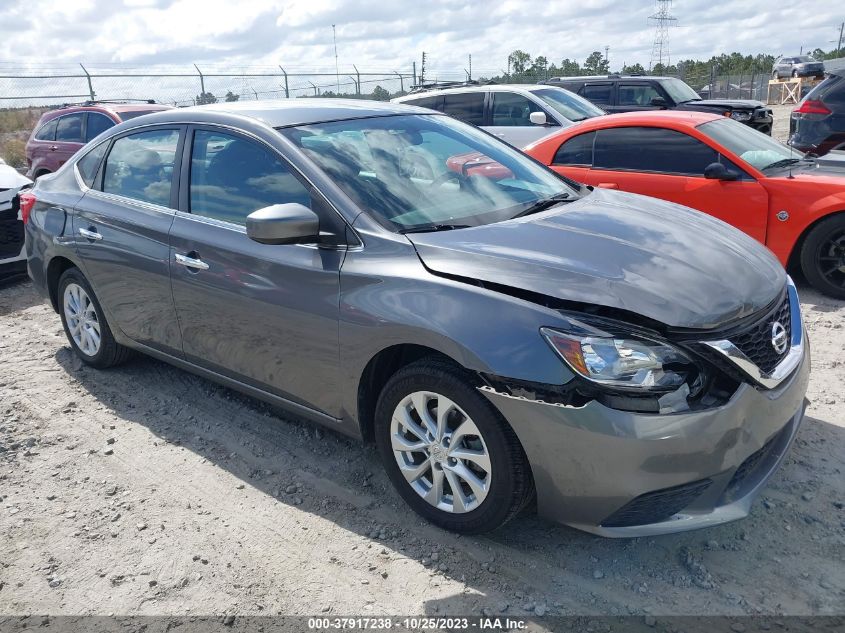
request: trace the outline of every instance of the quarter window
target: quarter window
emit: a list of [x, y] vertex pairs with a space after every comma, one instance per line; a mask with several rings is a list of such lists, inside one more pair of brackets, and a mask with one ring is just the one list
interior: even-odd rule
[[53, 119], [41, 127], [37, 132], [35, 136], [35, 140], [54, 141], [55, 139], [57, 124], [57, 120]]
[[468, 92], [464, 93], [448, 94], [444, 96], [444, 105], [443, 112], [455, 118], [471, 124], [479, 126], [483, 124], [483, 116], [485, 92]]
[[589, 132], [572, 138], [563, 143], [556, 153], [553, 160], [553, 165], [568, 165], [591, 166], [593, 162], [593, 146], [596, 134], [595, 132]]
[[583, 88], [582, 96], [595, 104], [604, 105], [610, 105], [611, 101], [612, 83], [597, 83], [595, 84], [586, 84]]
[[493, 95], [493, 126], [532, 126], [530, 119], [530, 113], [543, 111], [541, 107], [522, 95], [508, 92], [495, 92]]
[[104, 175], [103, 191], [163, 206], [170, 206], [174, 162], [180, 134], [178, 130], [167, 129], [141, 132], [119, 138], [114, 142], [106, 160]]
[[239, 137], [222, 133], [200, 130], [195, 132], [192, 153], [190, 187], [190, 211], [194, 214], [243, 225], [247, 216], [254, 211], [274, 204], [299, 203], [311, 207], [311, 199], [309, 191], [282, 161], [274, 153], [255, 142]]
[[103, 132], [109, 129], [115, 125], [114, 121], [102, 114], [94, 112], [89, 112], [88, 116], [86, 132], [86, 142], [90, 141]]
[[89, 152], [77, 162], [77, 168], [82, 179], [89, 188], [93, 186], [97, 171], [108, 144], [107, 142], [103, 142]]
[[624, 170], [702, 176], [706, 166], [719, 160], [719, 156], [716, 151], [703, 143], [683, 133], [668, 129], [640, 127], [602, 129], [598, 131], [594, 146], [594, 168], [599, 169]]
[[61, 117], [58, 119], [56, 131], [56, 141], [65, 142], [83, 142], [82, 129], [83, 114], [73, 114]]

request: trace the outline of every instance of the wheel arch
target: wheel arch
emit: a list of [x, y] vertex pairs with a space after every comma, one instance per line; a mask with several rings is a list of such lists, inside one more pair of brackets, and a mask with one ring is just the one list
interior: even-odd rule
[[845, 208], [839, 210], [819, 215], [803, 229], [801, 233], [794, 243], [788, 257], [786, 266], [787, 270], [792, 272], [800, 270], [800, 254], [804, 243], [808, 235], [817, 225], [831, 217], [845, 215]]
[[46, 280], [48, 293], [51, 304], [56, 312], [59, 312], [58, 289], [59, 280], [64, 272], [71, 268], [78, 268], [77, 264], [71, 260], [63, 256], [57, 256], [52, 258], [48, 264], [46, 274]]
[[405, 343], [389, 346], [379, 351], [368, 361], [359, 379], [357, 393], [357, 415], [362, 437], [368, 443], [374, 441], [374, 422], [376, 405], [380, 394], [388, 380], [398, 371], [404, 367], [425, 357], [440, 358], [457, 366], [462, 367], [455, 359], [440, 351], [424, 345]]

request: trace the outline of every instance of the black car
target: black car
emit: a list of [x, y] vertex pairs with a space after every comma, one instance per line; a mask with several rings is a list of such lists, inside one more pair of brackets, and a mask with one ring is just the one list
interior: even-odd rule
[[834, 71], [803, 98], [791, 115], [789, 144], [803, 152], [811, 152], [820, 156], [832, 150], [845, 150], [845, 69], [839, 69]]
[[771, 135], [773, 120], [772, 111], [759, 101], [730, 99], [703, 99], [688, 85], [679, 79], [670, 77], [605, 75], [601, 76], [556, 77], [541, 83], [560, 86], [585, 98], [610, 113], [666, 109], [699, 111], [724, 114], [761, 132]]

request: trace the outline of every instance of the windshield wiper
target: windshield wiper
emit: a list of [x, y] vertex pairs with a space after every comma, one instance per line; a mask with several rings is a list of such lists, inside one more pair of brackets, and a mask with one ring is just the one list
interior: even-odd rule
[[472, 225], [450, 224], [433, 224], [435, 225], [430, 225], [408, 228], [399, 230], [399, 234], [419, 233], [432, 232], [468, 228]]
[[570, 198], [570, 193], [563, 192], [546, 198], [539, 200], [510, 218], [514, 219], [540, 212], [549, 208], [560, 202], [564, 201]]
[[764, 167], [763, 170], [773, 168], [777, 168], [784, 167], [795, 164], [801, 161], [801, 158], [786, 158], [774, 162]]

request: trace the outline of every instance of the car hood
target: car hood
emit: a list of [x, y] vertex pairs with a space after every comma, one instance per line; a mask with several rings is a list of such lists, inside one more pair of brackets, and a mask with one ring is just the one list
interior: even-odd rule
[[19, 189], [33, 183], [30, 179], [22, 175], [15, 169], [4, 162], [0, 162], [0, 189]]
[[785, 287], [786, 273], [772, 254], [759, 243], [730, 226], [704, 214], [679, 205], [629, 193], [595, 189], [590, 195], [535, 215], [472, 228], [405, 235], [413, 243], [424, 265], [433, 272], [505, 286], [564, 300], [626, 310], [677, 328], [714, 328], [753, 313], [769, 305]]
[[698, 106], [728, 108], [739, 109], [754, 109], [765, 106], [762, 102], [755, 100], [727, 99], [702, 99], [689, 102], [686, 104]]

